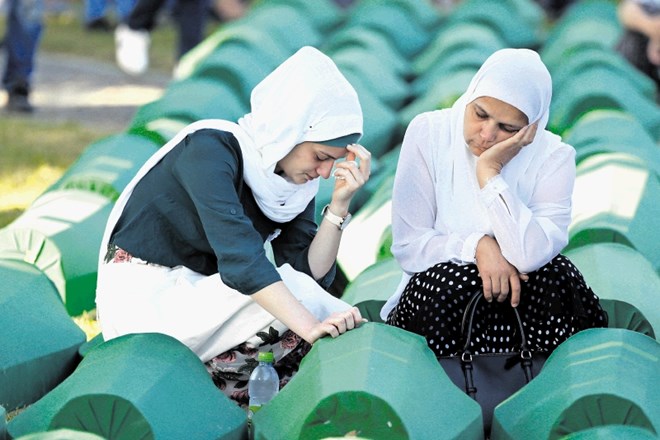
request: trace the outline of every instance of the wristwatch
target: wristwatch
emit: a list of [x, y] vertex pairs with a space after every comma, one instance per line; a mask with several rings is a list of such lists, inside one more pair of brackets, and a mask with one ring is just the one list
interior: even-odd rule
[[329, 205], [325, 205], [321, 212], [322, 216], [331, 223], [338, 227], [339, 231], [343, 231], [350, 221], [353, 216], [349, 213], [343, 217], [336, 215], [329, 210]]

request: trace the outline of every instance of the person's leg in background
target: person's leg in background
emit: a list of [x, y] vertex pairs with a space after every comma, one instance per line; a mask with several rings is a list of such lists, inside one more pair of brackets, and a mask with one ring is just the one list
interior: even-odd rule
[[126, 23], [129, 19], [130, 15], [135, 7], [136, 3], [136, 0], [114, 0], [115, 10], [119, 23]]
[[7, 18], [7, 28], [5, 38], [5, 46], [7, 53], [5, 70], [3, 76], [3, 85], [8, 94], [6, 109], [13, 112], [32, 112], [33, 108], [29, 101], [29, 95], [31, 87], [30, 82], [35, 63], [35, 58], [43, 27], [43, 11], [44, 5], [42, 0], [9, 0], [9, 8]]
[[106, 17], [107, 4], [106, 0], [85, 0], [84, 5], [84, 28], [91, 31], [99, 30], [100, 31], [111, 31], [112, 26]]
[[179, 34], [176, 58], [178, 60], [187, 52], [201, 42], [204, 36], [208, 4], [206, 0], [177, 0], [173, 6], [172, 15], [178, 29]]
[[128, 16], [126, 21], [118, 26], [115, 32], [116, 60], [120, 68], [127, 73], [134, 75], [139, 75], [145, 73], [149, 65], [150, 32], [154, 27], [156, 23], [156, 19], [160, 10], [166, 2], [166, 0], [137, 0]]

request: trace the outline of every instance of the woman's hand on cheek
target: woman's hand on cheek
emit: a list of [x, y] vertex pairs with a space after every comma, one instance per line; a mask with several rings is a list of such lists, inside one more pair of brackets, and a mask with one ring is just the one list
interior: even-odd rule
[[336, 163], [336, 168], [333, 174], [335, 178], [335, 186], [332, 198], [334, 202], [341, 203], [349, 203], [354, 195], [368, 180], [370, 176], [371, 162], [371, 153], [365, 148], [358, 144], [352, 144], [347, 146], [348, 152], [345, 161]]
[[483, 188], [488, 180], [496, 175], [501, 173], [502, 168], [510, 161], [526, 146], [533, 142], [536, 133], [538, 122], [524, 127], [515, 134], [509, 138], [496, 144], [489, 148], [480, 155], [477, 164], [477, 176], [481, 188]]

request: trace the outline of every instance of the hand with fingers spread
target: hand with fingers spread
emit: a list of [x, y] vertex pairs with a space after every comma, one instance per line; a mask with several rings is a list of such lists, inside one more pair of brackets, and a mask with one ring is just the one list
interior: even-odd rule
[[310, 337], [306, 338], [308, 342], [312, 343], [322, 337], [328, 335], [335, 338], [348, 331], [356, 328], [368, 321], [361, 316], [360, 312], [355, 306], [345, 311], [333, 313], [324, 320], [314, 327], [310, 333]]
[[505, 301], [509, 295], [512, 306], [515, 307], [520, 303], [521, 280], [526, 281], [529, 277], [525, 274], [518, 273], [518, 270], [505, 259], [496, 240], [492, 237], [485, 235], [477, 244], [476, 263], [483, 285], [484, 298], [489, 302], [494, 299], [500, 302]]

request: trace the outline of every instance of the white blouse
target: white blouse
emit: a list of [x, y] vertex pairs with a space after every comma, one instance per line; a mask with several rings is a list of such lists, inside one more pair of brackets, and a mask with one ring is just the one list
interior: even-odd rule
[[[380, 312], [384, 320], [397, 302], [411, 275], [443, 262], [462, 264], [474, 263], [477, 244], [481, 237], [488, 235], [496, 239], [505, 258], [522, 273], [535, 271], [550, 261], [564, 248], [568, 240], [568, 227], [571, 220], [571, 200], [575, 176], [575, 150], [546, 129], [552, 93], [552, 82], [550, 74], [537, 53], [531, 50], [506, 48], [492, 53], [476, 73], [466, 91], [451, 108], [420, 114], [409, 125], [404, 139], [394, 182], [392, 208], [393, 253], [405, 273], [397, 290]], [[538, 129], [532, 142], [521, 149], [483, 189], [479, 187], [476, 175], [477, 159], [465, 144], [464, 131], [465, 108], [471, 101], [484, 96], [495, 98], [518, 109], [526, 115], [529, 122], [537, 124]]]
[[[397, 168], [393, 192], [392, 251], [404, 271], [409, 275], [426, 269], [438, 263], [450, 261], [459, 264], [474, 263], [477, 243], [482, 236], [489, 235], [496, 239], [505, 258], [522, 273], [534, 271], [549, 262], [564, 248], [568, 240], [568, 228], [571, 218], [571, 199], [575, 175], [575, 151], [571, 146], [560, 142], [547, 142], [528, 151], [526, 146], [503, 170], [500, 175], [490, 180], [484, 188], [480, 190], [476, 177], [476, 159], [465, 146], [465, 161], [468, 173], [464, 173], [456, 166], [450, 145], [443, 145], [442, 141], [450, 127], [450, 110], [440, 110], [421, 114], [412, 121], [405, 135]], [[553, 137], [558, 137], [546, 131], [540, 135]]]

